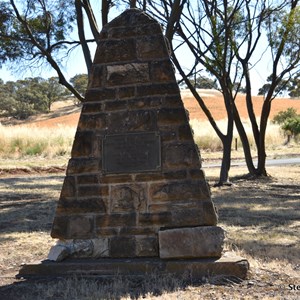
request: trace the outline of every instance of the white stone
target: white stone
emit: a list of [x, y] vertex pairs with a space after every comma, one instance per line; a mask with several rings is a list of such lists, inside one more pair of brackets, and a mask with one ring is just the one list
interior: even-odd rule
[[70, 254], [69, 250], [66, 246], [60, 245], [55, 245], [53, 246], [52, 246], [49, 252], [47, 259], [51, 261], [61, 261], [68, 257]]

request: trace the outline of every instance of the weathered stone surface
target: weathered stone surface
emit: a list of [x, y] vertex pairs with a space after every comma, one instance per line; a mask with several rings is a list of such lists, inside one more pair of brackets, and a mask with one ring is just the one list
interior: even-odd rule
[[48, 255], [48, 260], [53, 261], [59, 262], [64, 260], [68, 258], [78, 258], [76, 257], [84, 258], [88, 257], [92, 258], [107, 257], [108, 255], [108, 238], [100, 238], [98, 239], [72, 240], [58, 241], [57, 244], [51, 247], [50, 251]]
[[170, 169], [174, 168], [178, 169], [179, 168], [194, 168], [199, 167], [200, 169], [200, 165], [198, 153], [195, 145], [191, 143], [178, 143], [174, 144], [167, 144], [163, 147], [162, 152], [162, 160], [166, 167], [170, 168]]
[[95, 157], [98, 150], [93, 148], [95, 138], [94, 137], [94, 132], [90, 131], [83, 131], [81, 132], [77, 132], [75, 138], [72, 149], [71, 153], [72, 157], [76, 158], [77, 157]]
[[103, 63], [129, 61], [136, 60], [137, 57], [135, 49], [136, 49], [136, 41], [132, 38], [126, 38], [128, 39], [108, 40], [101, 40], [99, 41], [94, 60], [94, 64], [98, 64]]
[[76, 181], [75, 177], [71, 176], [66, 176], [64, 180], [63, 187], [62, 186], [61, 196], [62, 198], [71, 197], [75, 197], [76, 195]]
[[136, 256], [139, 257], [153, 257], [158, 256], [158, 240], [157, 236], [140, 236], [136, 238]]
[[141, 184], [136, 184], [132, 185], [116, 185], [111, 187], [110, 198], [111, 196], [111, 210], [114, 212], [122, 212], [145, 211], [146, 207], [145, 185]]
[[116, 92], [117, 92], [115, 88], [102, 88], [98, 87], [100, 88], [92, 88], [87, 90], [85, 96], [84, 102], [96, 102], [106, 100], [111, 100], [116, 98]]
[[149, 213], [141, 213], [139, 214], [138, 223], [141, 226], [157, 226], [164, 227], [169, 225], [172, 224], [172, 216], [171, 212], [167, 211], [163, 211], [165, 212]]
[[102, 113], [97, 113], [99, 114], [81, 114], [79, 121], [78, 128], [80, 130], [104, 130], [107, 128], [106, 115]]
[[91, 216], [87, 215], [85, 216], [73, 216], [69, 218], [69, 227], [68, 234], [67, 238], [70, 239], [74, 238], [75, 239], [89, 239], [94, 237], [94, 218]]
[[104, 185], [94, 184], [92, 185], [79, 185], [78, 188], [78, 197], [86, 197], [99, 196], [103, 197], [104, 196], [108, 196], [109, 194], [109, 189], [107, 185]]
[[134, 84], [142, 82], [146, 82], [149, 81], [149, 68], [148, 63], [128, 63], [126, 64], [107, 66], [107, 78], [106, 78], [108, 87], [109, 86], [122, 85], [130, 84]]
[[70, 253], [69, 249], [63, 245], [55, 245], [51, 247], [47, 258], [48, 260], [53, 261], [59, 262], [62, 261], [68, 257], [69, 257]]
[[135, 211], [131, 210], [132, 211], [128, 211], [128, 213], [122, 213], [100, 214], [96, 217], [96, 226], [98, 229], [108, 227], [114, 227], [118, 228], [123, 227], [127, 227], [136, 226], [137, 222], [137, 215]]
[[224, 231], [220, 227], [214, 226], [202, 226], [204, 227], [185, 228], [181, 228], [159, 231], [159, 248], [160, 258], [166, 259], [181, 258], [194, 258], [217, 257], [221, 257], [223, 249], [224, 237]]
[[104, 257], [108, 257], [109, 255], [109, 242], [108, 238], [98, 238], [96, 239], [92, 239], [93, 246], [93, 250], [92, 257], [97, 258]]
[[58, 204], [57, 208], [57, 212], [67, 215], [73, 214], [84, 213], [105, 213], [107, 210], [107, 206], [106, 202], [108, 202], [108, 200], [104, 198], [99, 196], [100, 197], [93, 197], [81, 199], [65, 199], [61, 198]]
[[65, 239], [68, 235], [68, 218], [64, 215], [57, 212], [55, 217], [53, 221], [51, 232], [51, 237], [54, 238], [58, 238]]
[[157, 131], [156, 117], [156, 113], [154, 111], [142, 110], [137, 111], [126, 111], [116, 112], [110, 115], [107, 123], [107, 127], [110, 128], [110, 133], [132, 132], [141, 131]]
[[81, 174], [84, 173], [98, 173], [101, 168], [101, 161], [100, 159], [88, 158], [71, 158], [69, 162], [67, 170], [67, 175]]
[[205, 187], [197, 181], [193, 180], [186, 180], [182, 181], [175, 181], [163, 182], [155, 183], [151, 184], [149, 192], [151, 198], [153, 202], [155, 201], [159, 202], [168, 201], [184, 200], [188, 199], [188, 201], [192, 201], [198, 199], [209, 199], [209, 192], [203, 191]]
[[169, 59], [168, 59], [164, 61], [153, 61], [150, 66], [150, 77], [153, 82], [166, 82], [173, 81], [174, 79], [174, 72], [170, 63]]
[[179, 93], [179, 89], [177, 83], [164, 83], [166, 84], [158, 83], [152, 83], [150, 84], [145, 84], [137, 86], [136, 91], [136, 96], [139, 97], [147, 96], [162, 95], [173, 95]]
[[138, 37], [136, 40], [137, 54], [137, 58], [142, 61], [145, 60], [151, 60], [159, 58], [169, 58], [169, 53], [166, 46], [162, 48], [162, 45], [166, 43], [165, 38], [161, 34], [159, 35], [146, 35], [142, 37]]
[[249, 268], [249, 263], [243, 258], [237, 256], [232, 253], [227, 253], [219, 259], [210, 258], [202, 259], [192, 259], [168, 260], [156, 258], [110, 259], [109, 258], [101, 259], [66, 260], [62, 262], [56, 263], [48, 261], [38, 262], [31, 264], [23, 265], [16, 278], [28, 278], [45, 276], [54, 277], [68, 276], [72, 277], [77, 275], [81, 277], [98, 275], [97, 277], [106, 279], [109, 276], [128, 276], [133, 277], [148, 276], [152, 274], [156, 276], [166, 276], [166, 274], [175, 278], [181, 279], [184, 274], [185, 278], [189, 278], [194, 282], [209, 276], [226, 277], [226, 276], [246, 279]]
[[117, 258], [126, 257], [135, 257], [136, 255], [136, 242], [135, 237], [130, 237], [122, 236], [124, 237], [119, 236], [115, 236], [110, 239], [110, 256], [113, 257]]

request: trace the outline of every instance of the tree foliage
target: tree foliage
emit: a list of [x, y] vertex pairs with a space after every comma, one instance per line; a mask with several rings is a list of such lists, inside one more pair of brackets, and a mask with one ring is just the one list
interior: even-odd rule
[[65, 94], [65, 90], [58, 82], [57, 78], [44, 79], [39, 77], [28, 78], [14, 82], [10, 81], [5, 83], [2, 81], [0, 84], [0, 110], [3, 115], [10, 116], [19, 119], [25, 119], [32, 115], [39, 113], [46, 113], [50, 111], [51, 105], [53, 102], [58, 100]]
[[292, 118], [290, 118], [286, 119], [281, 128], [286, 132], [288, 132], [293, 136], [296, 138], [300, 133], [300, 115], [297, 116]]
[[298, 111], [294, 108], [291, 107], [284, 111], [281, 111], [277, 114], [274, 117], [272, 121], [276, 124], [283, 124], [286, 120], [290, 118], [294, 118], [298, 116], [297, 112]]
[[[76, 0], [74, 6], [74, 1], [68, 0], [38, 0], [34, 1], [30, 0], [11, 0], [9, 1], [0, 1], [0, 65], [7, 63], [13, 63], [13, 68], [18, 68], [24, 63], [27, 68], [33, 69], [45, 67], [45, 65], [49, 65], [56, 71], [60, 83], [70, 90], [79, 100], [83, 99], [81, 95], [67, 79], [63, 72], [62, 64], [67, 58], [74, 47], [81, 46], [85, 55], [88, 70], [90, 69], [92, 61], [88, 46], [88, 42], [95, 42], [95, 37], [90, 40], [85, 39], [83, 18], [82, 11], [84, 10], [89, 17], [90, 25], [95, 36], [99, 35], [90, 4], [88, 0]], [[76, 26], [78, 29], [78, 39], [74, 40], [72, 37]]]
[[86, 74], [78, 74], [76, 75], [70, 79], [70, 81], [76, 90], [83, 96], [84, 96], [87, 88], [88, 82], [88, 75]]
[[189, 79], [191, 83], [194, 87], [194, 88], [199, 89], [218, 89], [218, 86], [217, 81], [205, 76], [199, 76], [193, 79], [194, 78], [191, 78]]

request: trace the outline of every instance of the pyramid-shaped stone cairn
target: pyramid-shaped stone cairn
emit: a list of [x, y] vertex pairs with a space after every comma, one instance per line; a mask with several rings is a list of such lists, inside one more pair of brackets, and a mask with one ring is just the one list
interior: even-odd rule
[[221, 258], [224, 236], [223, 230], [216, 226], [217, 216], [211, 198], [210, 191], [201, 166], [198, 149], [194, 142], [186, 111], [183, 105], [171, 62], [167, 45], [160, 26], [156, 21], [140, 10], [130, 8], [104, 27], [101, 33], [83, 106], [72, 151], [54, 220], [51, 235], [60, 241], [50, 250], [49, 258], [58, 262], [68, 257], [87, 258], [99, 258], [115, 259], [126, 258], [157, 258], [161, 260], [172, 259]]

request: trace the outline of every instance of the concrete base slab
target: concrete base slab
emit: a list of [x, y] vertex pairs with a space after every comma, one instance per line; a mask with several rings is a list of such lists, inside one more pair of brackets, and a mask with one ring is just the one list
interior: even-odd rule
[[16, 277], [18, 278], [45, 277], [91, 276], [107, 278], [115, 276], [134, 276], [139, 277], [151, 274], [166, 275], [170, 275], [180, 277], [191, 278], [195, 280], [211, 276], [233, 276], [241, 279], [245, 279], [249, 268], [249, 264], [247, 260], [230, 253], [227, 253], [220, 258], [216, 259], [209, 258], [205, 259], [192, 259], [170, 260], [165, 260], [158, 258], [143, 258], [121, 259], [111, 259], [107, 258], [95, 259], [70, 259], [60, 262], [54, 262], [47, 260], [31, 264], [27, 264], [22, 267]]

